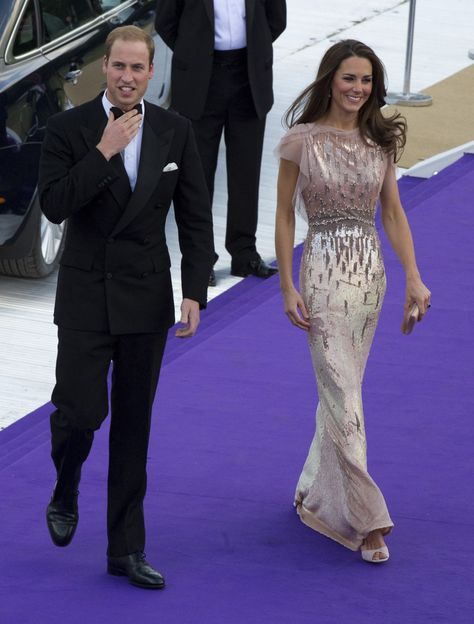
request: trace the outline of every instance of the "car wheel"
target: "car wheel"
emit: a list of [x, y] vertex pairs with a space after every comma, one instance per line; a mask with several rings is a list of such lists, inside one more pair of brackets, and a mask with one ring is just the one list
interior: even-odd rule
[[47, 276], [57, 268], [64, 245], [66, 228], [66, 223], [58, 224], [54, 224], [47, 219], [40, 210], [36, 199], [33, 206], [34, 216], [33, 240], [30, 253], [25, 257], [17, 259], [0, 260], [0, 273], [7, 275], [21, 277], [38, 278]]

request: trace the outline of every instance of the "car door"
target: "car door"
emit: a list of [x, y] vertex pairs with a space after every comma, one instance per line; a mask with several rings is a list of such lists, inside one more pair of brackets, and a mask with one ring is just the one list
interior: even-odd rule
[[62, 110], [84, 103], [97, 95], [103, 86], [103, 77], [101, 69], [104, 42], [108, 32], [107, 24], [103, 19], [99, 2], [88, 0], [38, 0], [43, 36], [42, 54], [49, 60], [49, 87], [56, 95], [59, 105]]
[[25, 215], [29, 209], [37, 185], [37, 169], [46, 120], [48, 116], [59, 110], [53, 94], [49, 93], [47, 87], [46, 68], [47, 62], [40, 50], [41, 38], [39, 21], [35, 0], [14, 3], [12, 18], [13, 28], [6, 33], [9, 37], [3, 51], [4, 57], [0, 80], [0, 246], [16, 237]]
[[[35, 277], [46, 275], [53, 270], [59, 258], [65, 227], [52, 224], [40, 213], [37, 196], [38, 163], [48, 117], [55, 113], [80, 104], [95, 97], [105, 86], [102, 65], [105, 39], [110, 31], [118, 25], [134, 24], [150, 32], [153, 28], [154, 0], [1, 0], [4, 4], [0, 7], [4, 32], [0, 34], [0, 273]], [[147, 97], [158, 104], [166, 103], [168, 91], [165, 81], [169, 84], [169, 59], [166, 48], [156, 34], [158, 46], [157, 56], [163, 69], [155, 74], [154, 83], [148, 90]]]
[[[44, 26], [45, 41], [41, 51], [54, 67], [55, 73], [50, 77], [63, 109], [81, 104], [95, 97], [106, 86], [102, 68], [105, 38], [114, 27], [129, 24], [135, 24], [151, 33], [153, 26], [153, 14], [154, 2], [150, 0], [38, 0]], [[65, 26], [55, 23], [48, 28], [48, 20], [52, 22], [46, 9], [54, 8], [56, 17], [60, 15], [62, 21]], [[64, 26], [71, 30], [64, 31]]]

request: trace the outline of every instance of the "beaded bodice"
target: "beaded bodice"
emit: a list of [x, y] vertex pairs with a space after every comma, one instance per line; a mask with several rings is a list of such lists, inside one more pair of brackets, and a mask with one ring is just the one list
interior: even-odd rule
[[305, 142], [309, 163], [310, 176], [306, 188], [302, 189], [302, 195], [309, 224], [322, 224], [350, 219], [370, 224], [374, 223], [376, 205], [387, 166], [387, 159], [381, 147], [367, 144], [357, 131], [346, 132], [322, 127], [314, 134], [308, 133]]
[[290, 130], [283, 139], [277, 152], [281, 157], [289, 159], [298, 164], [300, 172], [295, 193], [294, 202], [298, 210], [308, 221], [310, 225], [324, 225], [350, 219], [367, 224], [374, 224], [377, 201], [387, 169], [389, 159], [381, 147], [363, 139], [358, 130], [345, 131], [315, 123], [297, 125]]

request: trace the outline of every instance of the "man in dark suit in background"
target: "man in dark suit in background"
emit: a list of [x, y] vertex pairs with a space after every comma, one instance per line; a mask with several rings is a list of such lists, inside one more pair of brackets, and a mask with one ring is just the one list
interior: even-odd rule
[[[258, 192], [265, 122], [265, 118], [273, 103], [272, 78], [273, 42], [286, 28], [286, 0], [157, 0], [155, 27], [158, 33], [173, 52], [171, 83], [171, 106], [192, 121], [212, 203], [219, 144], [223, 130], [226, 144], [228, 200], [227, 223], [225, 245], [232, 258], [231, 273], [238, 276], [255, 275], [264, 279], [277, 271], [263, 262], [256, 249], [256, 234], [258, 215]], [[209, 284], [215, 285], [215, 274], [212, 270]]]
[[165, 220], [173, 199], [182, 256], [182, 324], [175, 334], [183, 338], [194, 335], [199, 322], [199, 311], [206, 303], [208, 277], [213, 263], [212, 220], [209, 198], [190, 121], [142, 100], [153, 72], [154, 45], [151, 37], [135, 26], [123, 26], [109, 33], [103, 65], [108, 90], [88, 103], [50, 118], [41, 159], [39, 192], [43, 212], [55, 224], [68, 219], [67, 235], [58, 278], [55, 312], [59, 340], [55, 387], [51, 398], [56, 408], [51, 416], [52, 454], [58, 477], [47, 511], [47, 523], [54, 544], [65, 547], [72, 540], [78, 521], [77, 492], [82, 466], [90, 451], [94, 434], [108, 413], [107, 374], [113, 360], [107, 515], [108, 541], [108, 573], [127, 576], [130, 582], [143, 588], [163, 588], [165, 580], [144, 558], [145, 535], [143, 505], [146, 487], [146, 463], [152, 405], [156, 389], [167, 333], [175, 318], [170, 272], [170, 261], [165, 238]]

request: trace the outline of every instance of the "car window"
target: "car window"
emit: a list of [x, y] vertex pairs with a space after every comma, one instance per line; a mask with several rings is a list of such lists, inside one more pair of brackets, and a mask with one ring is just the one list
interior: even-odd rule
[[13, 52], [14, 56], [19, 56], [33, 50], [38, 47], [38, 36], [36, 22], [35, 10], [33, 0], [30, 0], [21, 20], [19, 27], [16, 33], [15, 40], [13, 46]]
[[103, 12], [105, 12], [117, 7], [125, 2], [129, 1], [127, 0], [96, 0], [96, 2], [101, 8]]
[[41, 14], [45, 41], [49, 42], [77, 28], [94, 19], [102, 13], [99, 0], [39, 0]]

